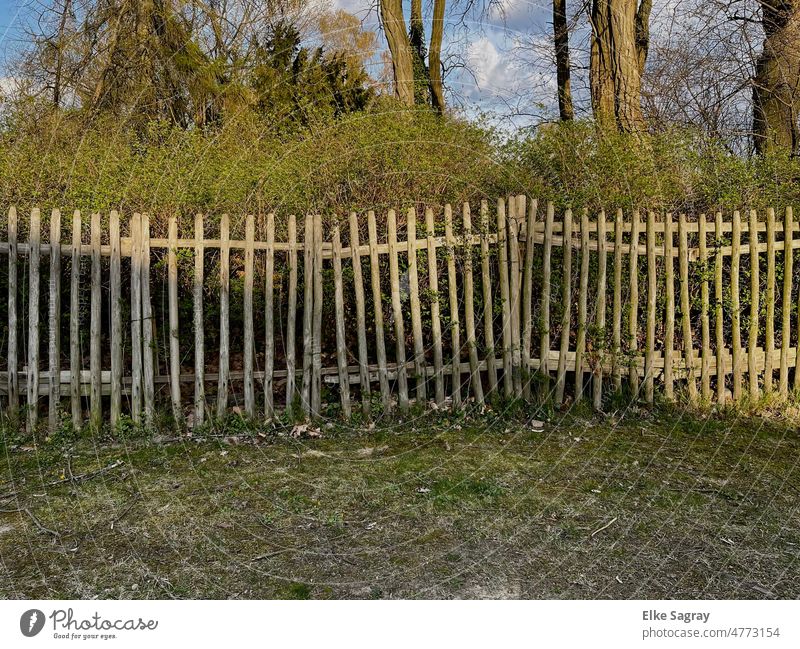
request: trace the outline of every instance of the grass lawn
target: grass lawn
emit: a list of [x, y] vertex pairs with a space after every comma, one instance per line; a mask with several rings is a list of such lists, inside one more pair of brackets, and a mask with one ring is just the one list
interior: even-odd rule
[[127, 441], [0, 447], [0, 597], [9, 598], [795, 598], [800, 597], [800, 439], [795, 425], [783, 420], [726, 416], [691, 416], [679, 410], [632, 410], [602, 419], [575, 408], [568, 415], [554, 414], [541, 427], [519, 415], [504, 417], [430, 413], [362, 429], [323, 425], [320, 437], [291, 437], [291, 426], [260, 434], [245, 430], [197, 439], [131, 439]]

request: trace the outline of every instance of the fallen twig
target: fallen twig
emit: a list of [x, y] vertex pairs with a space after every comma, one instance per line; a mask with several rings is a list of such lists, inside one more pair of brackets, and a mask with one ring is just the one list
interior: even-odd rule
[[58, 538], [62, 537], [60, 533], [45, 526], [39, 520], [27, 507], [23, 508], [9, 509], [0, 509], [0, 513], [24, 513], [27, 515], [40, 531], [44, 532]]
[[590, 538], [603, 531], [610, 527], [613, 523], [617, 521], [618, 517], [613, 517], [615, 518], [611, 519], [608, 523], [601, 527], [591, 533]]

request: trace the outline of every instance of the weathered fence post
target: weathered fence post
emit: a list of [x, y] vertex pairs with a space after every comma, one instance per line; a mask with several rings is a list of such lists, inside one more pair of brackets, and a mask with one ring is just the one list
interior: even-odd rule
[[773, 379], [775, 343], [775, 294], [776, 272], [775, 237], [775, 212], [773, 208], [768, 208], [766, 229], [767, 243], [767, 275], [766, 298], [765, 341], [764, 386], [765, 394], [770, 394], [773, 390]]
[[674, 251], [674, 228], [673, 215], [670, 211], [665, 214], [664, 230], [665, 270], [665, 290], [666, 296], [664, 346], [664, 384], [665, 398], [671, 402], [674, 398], [674, 347], [675, 325], [675, 296], [674, 263], [673, 255]]
[[203, 301], [205, 245], [204, 236], [204, 220], [202, 214], [196, 212], [194, 222], [194, 233], [195, 237], [194, 250], [193, 312], [194, 319], [195, 357], [194, 426], [199, 426], [203, 424], [205, 416], [205, 358], [204, 335], [204, 314]]
[[60, 359], [61, 347], [60, 327], [61, 317], [61, 213], [57, 208], [51, 211], [50, 230], [49, 318], [48, 343], [49, 369], [49, 385], [48, 426], [51, 433], [57, 431], [60, 425], [60, 407], [61, 369]]
[[351, 211], [349, 220], [351, 253], [353, 268], [354, 288], [358, 334], [359, 383], [360, 387], [363, 414], [368, 416], [370, 412], [371, 391], [369, 377], [369, 365], [365, 323], [366, 323], [365, 302], [358, 221], [356, 213]]
[[264, 411], [266, 419], [272, 419], [275, 413], [274, 406], [274, 385], [273, 380], [275, 359], [274, 322], [274, 259], [275, 237], [275, 215], [270, 211], [267, 215], [267, 232], [265, 268], [265, 344], [264, 389]]
[[481, 236], [480, 240], [482, 285], [484, 333], [488, 384], [489, 395], [497, 389], [497, 370], [495, 356], [494, 317], [491, 276], [490, 275], [489, 218], [488, 202], [484, 198], [481, 202], [480, 214], [481, 220]]
[[[130, 220], [131, 250], [131, 369], [132, 374], [131, 395], [131, 413], [133, 421], [137, 424], [141, 423], [142, 399], [143, 348], [142, 343], [142, 306], [141, 293], [142, 289], [141, 270], [142, 263], [141, 254], [142, 238], [141, 215], [136, 212]], [[77, 351], [77, 333], [75, 347]]]
[[550, 345], [550, 310], [551, 288], [551, 266], [553, 238], [554, 206], [553, 202], [548, 202], [546, 210], [545, 223], [543, 238], [543, 266], [540, 331], [540, 400], [544, 401], [549, 398], [550, 382], [550, 369], [549, 365]]
[[8, 270], [8, 317], [9, 333], [7, 359], [8, 412], [11, 418], [15, 419], [19, 416], [18, 349], [18, 275], [17, 271], [18, 253], [18, 221], [16, 208], [11, 206], [8, 213], [8, 233], [9, 247]]
[[430, 208], [426, 208], [425, 216], [426, 220], [429, 280], [432, 337], [433, 341], [434, 376], [435, 392], [435, 400], [438, 407], [444, 404], [443, 360], [440, 312], [440, 299], [438, 291], [438, 270], [433, 212]]
[[563, 309], [561, 325], [561, 338], [558, 362], [555, 397], [555, 404], [560, 407], [563, 403], [564, 398], [566, 375], [566, 367], [570, 335], [572, 294], [571, 287], [572, 239], [572, 212], [569, 208], [565, 211], [563, 223], [563, 266], [562, 289], [562, 305]]
[[70, 390], [71, 412], [73, 428], [77, 431], [83, 425], [80, 379], [82, 365], [80, 349], [80, 275], [82, 236], [81, 229], [81, 213], [77, 210], [73, 212], [72, 227], [71, 271], [70, 290]]
[[584, 357], [586, 349], [587, 312], [589, 269], [589, 223], [588, 210], [584, 209], [581, 218], [581, 260], [579, 280], [578, 311], [578, 317], [576, 337], [575, 366], [575, 402], [583, 399], [585, 381], [584, 372]]
[[452, 398], [453, 407], [457, 408], [461, 406], [461, 376], [460, 353], [461, 349], [460, 338], [460, 329], [455, 258], [455, 242], [453, 233], [452, 210], [450, 204], [446, 204], [444, 209], [445, 219], [445, 233], [447, 249], [448, 286], [449, 300], [449, 312], [451, 339], [451, 376]]
[[655, 218], [653, 210], [649, 210], [647, 215], [646, 234], [646, 249], [648, 272], [647, 271], [648, 282], [646, 312], [645, 370], [645, 399], [647, 403], [652, 405], [654, 401], [654, 376], [656, 313], [656, 294], [657, 286], [655, 244]]
[[483, 390], [479, 368], [475, 326], [474, 307], [474, 296], [472, 255], [473, 251], [470, 205], [464, 202], [462, 210], [463, 229], [466, 242], [464, 269], [464, 289], [465, 323], [470, 369], [470, 383], [476, 403], [482, 404], [484, 400]]
[[414, 352], [414, 368], [416, 387], [417, 403], [426, 404], [426, 372], [423, 340], [417, 257], [416, 216], [416, 209], [412, 206], [407, 212], [408, 272], [410, 291], [410, 303]]
[[731, 265], [731, 312], [732, 350], [732, 363], [733, 399], [738, 402], [742, 397], [741, 335], [740, 292], [739, 287], [740, 259], [741, 227], [740, 211], [733, 211], [732, 232]]
[[119, 214], [115, 211], [111, 211], [109, 218], [110, 250], [111, 254], [110, 265], [110, 299], [111, 333], [111, 376], [110, 421], [112, 428], [118, 426], [122, 413], [122, 377], [123, 373], [122, 362], [122, 347], [123, 343], [122, 324], [121, 266], [120, 229]]
[[220, 229], [220, 315], [219, 338], [219, 357], [217, 403], [217, 417], [222, 418], [226, 413], [227, 408], [230, 354], [229, 329], [229, 302], [230, 280], [230, 230], [229, 217], [226, 213], [221, 216]]
[[251, 420], [255, 415], [254, 356], [253, 292], [254, 282], [254, 236], [255, 226], [253, 214], [247, 214], [245, 225], [244, 278], [244, 292], [243, 297], [244, 319], [243, 363], [244, 377], [244, 411]]
[[170, 361], [169, 365], [170, 377], [170, 391], [173, 415], [177, 427], [181, 424], [182, 418], [180, 384], [180, 337], [178, 303], [177, 235], [177, 220], [174, 215], [169, 218], [168, 229], [168, 291], [169, 313], [169, 326], [170, 338], [169, 343]]
[[38, 208], [34, 208], [31, 213], [29, 239], [29, 293], [28, 326], [27, 402], [28, 411], [28, 422], [29, 432], [33, 435], [37, 435], [39, 388], [39, 343], [40, 325], [39, 310], [40, 288], [40, 251], [41, 231], [40, 212]]
[[349, 419], [351, 415], [351, 410], [349, 386], [349, 377], [347, 363], [347, 342], [345, 334], [342, 268], [342, 252], [339, 227], [337, 223], [332, 230], [332, 247], [334, 274], [335, 307], [337, 352], [336, 351], [341, 406], [344, 418]]
[[596, 313], [597, 342], [595, 346], [596, 354], [596, 362], [592, 384], [593, 390], [593, 406], [596, 411], [602, 411], [603, 364], [605, 356], [606, 342], [606, 297], [607, 271], [606, 228], [606, 216], [605, 211], [601, 210], [598, 215], [597, 222], [598, 262], [598, 277]]
[[91, 259], [90, 354], [90, 423], [93, 430], [98, 433], [102, 427], [103, 419], [101, 383], [101, 291], [102, 287], [101, 278], [101, 215], [96, 212], [91, 215], [90, 227]]
[[760, 293], [758, 238], [757, 227], [757, 210], [750, 210], [749, 219], [749, 242], [751, 281], [750, 290], [750, 297], [751, 301], [749, 330], [748, 337], [748, 375], [750, 399], [757, 399], [759, 391], [758, 382], [758, 369], [756, 359], [756, 351], [759, 328], [758, 324], [759, 314], [759, 291]]
[[152, 426], [155, 413], [155, 370], [154, 361], [155, 351], [154, 330], [155, 324], [150, 294], [150, 218], [148, 213], [141, 213], [141, 287], [142, 317], [143, 383], [145, 422]]
[[686, 372], [689, 398], [693, 404], [697, 398], [697, 389], [694, 371], [694, 363], [693, 342], [691, 324], [689, 280], [688, 235], [686, 217], [685, 213], [680, 213], [678, 225], [679, 245], [680, 300], [681, 304], [683, 346], [684, 352], [684, 364]]
[[286, 381], [285, 402], [287, 409], [293, 408], [296, 389], [296, 346], [295, 342], [297, 299], [297, 267], [298, 263], [296, 223], [296, 214], [290, 214], [288, 224], [289, 251], [288, 256], [289, 272], [288, 303], [285, 350], [287, 377]]
[[699, 247], [699, 260], [701, 267], [701, 346], [702, 350], [701, 373], [701, 397], [704, 403], [709, 403], [711, 398], [710, 377], [710, 365], [711, 361], [710, 338], [709, 303], [708, 262], [707, 239], [707, 224], [705, 212], [699, 216], [698, 225]]
[[391, 303], [395, 330], [396, 348], [396, 365], [399, 407], [403, 411], [407, 411], [409, 406], [408, 395], [408, 388], [405, 349], [405, 332], [403, 320], [403, 313], [400, 295], [400, 287], [396, 214], [394, 210], [390, 209], [387, 216], [388, 242], [388, 250], [390, 278]]

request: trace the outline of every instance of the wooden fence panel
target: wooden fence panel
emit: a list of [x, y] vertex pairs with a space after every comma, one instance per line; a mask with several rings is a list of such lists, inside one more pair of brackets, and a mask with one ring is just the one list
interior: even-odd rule
[[[72, 424], [81, 428], [87, 398], [90, 426], [116, 425], [127, 412], [137, 422], [152, 423], [156, 407], [170, 406], [175, 420], [197, 426], [209, 418], [205, 409], [207, 383], [217, 384], [217, 417], [227, 414], [229, 397], [243, 402], [246, 415], [259, 416], [254, 386], [264, 385], [264, 419], [275, 417], [275, 391], [286, 385], [286, 408], [294, 404], [298, 379], [303, 410], [314, 417], [324, 412], [322, 383], [335, 387], [342, 416], [351, 416], [351, 384], [359, 386], [362, 413], [369, 415], [373, 386], [379, 386], [385, 413], [396, 399], [402, 411], [432, 395], [439, 407], [445, 404], [445, 375], [454, 408], [495, 398], [500, 380], [506, 397], [531, 399], [531, 376], [538, 371], [541, 399], [549, 398], [549, 372], [556, 369], [554, 403], [582, 398], [590, 372], [593, 407], [602, 411], [605, 383], [619, 390], [625, 376], [634, 399], [642, 382], [642, 401], [653, 404], [658, 389], [670, 400], [678, 388], [694, 400], [725, 402], [729, 385], [732, 399], [757, 398], [776, 389], [784, 398], [800, 379], [798, 345], [791, 346], [800, 311], [794, 301], [793, 254], [800, 246], [791, 207], [778, 224], [771, 209], [762, 220], [756, 211], [715, 214], [713, 227], [702, 214], [693, 222], [680, 213], [676, 229], [672, 215], [616, 213], [612, 236], [603, 210], [594, 219], [584, 210], [576, 226], [570, 208], [558, 215], [552, 203], [537, 221], [537, 202], [521, 195], [499, 199], [494, 220], [485, 201], [480, 204], [480, 230], [474, 227], [470, 204], [461, 206], [462, 227], [455, 227], [451, 206], [443, 206], [443, 231], [436, 231], [433, 208], [425, 207], [425, 236], [417, 234], [417, 209], [408, 209], [404, 237], [395, 211], [367, 212], [369, 241], [362, 246], [357, 213], [349, 214], [349, 243], [336, 225], [325, 239], [320, 215], [306, 215], [304, 239], [298, 243], [295, 217], [287, 217], [284, 241], [276, 241], [275, 214], [266, 214], [265, 241], [256, 240], [255, 216], [244, 217], [244, 240], [231, 240], [229, 216], [222, 215], [218, 239], [206, 239], [205, 216], [195, 214], [192, 238], [181, 239], [176, 216], [169, 219], [166, 238], [151, 238], [148, 215], [133, 214], [124, 237], [117, 212], [108, 213], [107, 234], [103, 231], [104, 214], [91, 214], [89, 245], [83, 244], [80, 212], [73, 213], [70, 240], [61, 242], [61, 211], [51, 211], [48, 237], [42, 243], [40, 210], [33, 209], [21, 244], [15, 209], [8, 209], [8, 241], [0, 241], [0, 254], [8, 255], [8, 309], [7, 366], [0, 379], [5, 414], [17, 416], [20, 389], [26, 394], [27, 429], [36, 434], [45, 406], [49, 431], [58, 429], [60, 399], [69, 396]], [[205, 265], [219, 250], [219, 331], [204, 326]], [[150, 281], [151, 247], [165, 251], [166, 313], [152, 310]], [[182, 366], [179, 306], [184, 296], [193, 302], [193, 364], [185, 373]], [[304, 265], [303, 346], [296, 346], [298, 256], [302, 248]], [[242, 305], [231, 305], [231, 249], [243, 257]], [[168, 330], [166, 374], [156, 374], [154, 332]], [[60, 327], [65, 307], [69, 312], [69, 369], [61, 370]], [[82, 294], [88, 298], [88, 370], [82, 364]], [[362, 258], [368, 256], [374, 320], [368, 324]], [[446, 277], [448, 341], [442, 341], [440, 272]], [[195, 260], [192, 281], [179, 282], [181, 247]], [[264, 345], [256, 334], [254, 307], [264, 297]], [[219, 362], [205, 363], [209, 335], [219, 335]], [[41, 256], [48, 258], [47, 309], [41, 303]], [[775, 284], [780, 263], [784, 269], [777, 332]], [[385, 324], [391, 327], [394, 352], [391, 363], [386, 354]], [[20, 295], [24, 296], [25, 340], [19, 343]], [[646, 301], [639, 310], [639, 274], [646, 272]], [[243, 332], [242, 351], [231, 352], [231, 332]], [[558, 349], [551, 349], [553, 311], [557, 312]], [[186, 383], [193, 384], [194, 397], [188, 405], [180, 399]], [[126, 296], [130, 302], [130, 331], [123, 330]], [[61, 281], [70, 283], [68, 307], [61, 298]], [[560, 287], [555, 305], [551, 301], [553, 272]], [[302, 377], [297, 377], [296, 354], [302, 348]], [[330, 330], [323, 324], [323, 304], [332, 317]], [[90, 270], [90, 287], [83, 286], [82, 265]], [[255, 283], [263, 255], [265, 281]], [[477, 254], [480, 258], [480, 288], [475, 287]], [[285, 286], [275, 265], [289, 270]], [[28, 271], [20, 290], [19, 263]], [[384, 298], [392, 320], [385, 323]], [[20, 348], [28, 358], [20, 369]], [[278, 327], [286, 308], [285, 331]], [[605, 333], [607, 315], [611, 320], [610, 336]], [[751, 281], [740, 281], [742, 269]]]

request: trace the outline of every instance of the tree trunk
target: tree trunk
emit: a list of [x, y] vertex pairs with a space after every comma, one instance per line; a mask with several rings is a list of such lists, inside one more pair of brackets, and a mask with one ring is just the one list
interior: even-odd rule
[[753, 89], [754, 114], [753, 119], [754, 144], [757, 153], [762, 156], [779, 151], [795, 155], [798, 151], [798, 106], [800, 98], [800, 0], [761, 0], [762, 20], [765, 36], [762, 52], [757, 61]]
[[443, 114], [446, 106], [444, 97], [441, 64], [441, 54], [444, 26], [444, 17], [446, 0], [435, 0], [429, 52], [429, 70], [430, 88], [432, 103], [434, 108], [439, 114]]
[[56, 64], [54, 76], [53, 95], [53, 105], [56, 109], [60, 107], [62, 87], [63, 66], [64, 56], [64, 42], [67, 19], [69, 15], [71, 6], [71, 0], [64, 0], [63, 10], [60, 19], [56, 45]]
[[569, 32], [566, 13], [566, 0], [553, 0], [553, 18], [554, 40], [556, 60], [559, 112], [561, 121], [568, 121], [574, 119], [574, 113], [572, 101], [570, 79]]
[[591, 20], [592, 34], [590, 61], [590, 82], [593, 113], [598, 124], [605, 128], [615, 128], [622, 132], [638, 132], [644, 127], [641, 105], [641, 79], [646, 60], [649, 37], [649, 16], [651, 5], [650, 0], [643, 0], [640, 6], [637, 0], [593, 0]]
[[422, 105], [429, 105], [429, 74], [426, 62], [426, 50], [422, 9], [422, 0], [412, 0], [411, 7], [409, 30], [409, 41], [411, 49], [413, 71], [414, 75], [414, 85], [415, 103]]
[[380, 0], [380, 11], [382, 24], [385, 32], [391, 55], [395, 89], [395, 94], [402, 103], [408, 106], [414, 106], [414, 83], [411, 50], [404, 19], [401, 0]]

